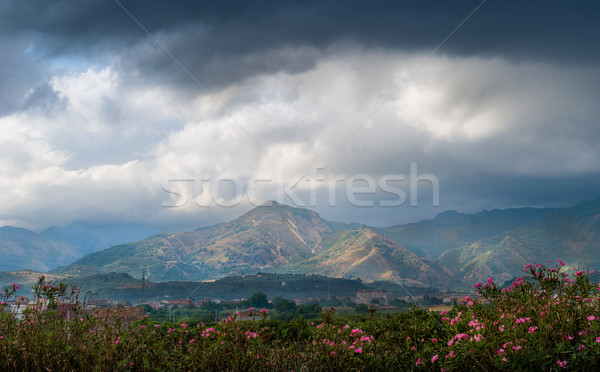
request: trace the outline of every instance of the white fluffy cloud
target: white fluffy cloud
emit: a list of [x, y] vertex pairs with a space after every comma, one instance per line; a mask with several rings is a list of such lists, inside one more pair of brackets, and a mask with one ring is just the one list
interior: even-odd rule
[[[420, 171], [440, 177], [441, 188], [467, 173], [491, 172], [513, 178], [520, 175], [551, 176], [600, 172], [596, 121], [600, 110], [592, 98], [598, 96], [600, 84], [596, 68], [589, 66], [563, 67], [538, 63], [517, 64], [496, 58], [433, 57], [404, 84], [404, 80], [418, 67], [425, 55], [354, 49], [323, 53], [313, 68], [299, 73], [279, 72], [255, 76], [210, 92], [234, 119], [219, 109], [199, 88], [197, 95], [179, 94], [175, 88], [123, 77], [124, 72], [110, 66], [89, 68], [85, 71], [63, 71], [48, 82], [62, 104], [51, 116], [38, 110], [26, 110], [0, 118], [0, 199], [2, 206], [0, 222], [38, 228], [84, 219], [98, 222], [129, 221], [148, 224], [196, 226], [232, 217], [249, 206], [245, 198], [239, 209], [201, 208], [191, 203], [182, 208], [164, 208], [169, 199], [170, 180], [234, 178], [244, 182], [254, 178], [270, 178], [277, 182], [282, 171], [287, 182], [308, 174], [315, 164], [325, 163], [325, 175], [364, 173], [376, 178], [386, 174], [408, 173], [410, 162], [418, 162]], [[336, 211], [318, 205], [328, 217], [341, 219], [359, 212], [342, 202]], [[364, 221], [382, 222], [376, 209], [359, 209]], [[200, 201], [209, 201], [208, 188], [195, 188]], [[402, 222], [412, 217], [395, 214], [387, 224]], [[276, 197], [273, 187], [263, 189], [261, 198]], [[371, 117], [371, 113], [400, 85], [400, 89]], [[461, 207], [442, 198], [442, 209]], [[307, 183], [301, 181], [297, 189], [306, 191]]]

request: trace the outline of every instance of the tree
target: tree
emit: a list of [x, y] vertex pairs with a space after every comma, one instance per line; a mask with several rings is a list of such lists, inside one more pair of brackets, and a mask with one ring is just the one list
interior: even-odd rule
[[216, 303], [212, 301], [205, 301], [207, 302], [203, 302], [201, 306], [201, 309], [211, 311], [211, 312], [215, 310], [222, 310], [223, 308], [221, 304]]
[[368, 306], [364, 304], [359, 304], [354, 308], [356, 312], [361, 313], [367, 313], [369, 310]]
[[275, 303], [275, 298], [274, 301], [274, 309], [278, 311], [279, 312], [292, 312], [296, 311], [296, 306], [295, 302], [291, 301], [285, 299], [280, 297], [280, 299], [279, 297]]
[[268, 308], [270, 307], [266, 294], [265, 294], [261, 292], [255, 292], [247, 301], [249, 306], [256, 308]]

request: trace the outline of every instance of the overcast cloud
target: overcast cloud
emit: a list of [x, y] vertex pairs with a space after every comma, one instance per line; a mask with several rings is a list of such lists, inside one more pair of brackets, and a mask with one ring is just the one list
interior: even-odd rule
[[[121, 1], [122, 5], [193, 75], [193, 79], [114, 1], [84, 1], [0, 1], [0, 224], [40, 229], [79, 220], [94, 223], [134, 222], [164, 230], [190, 229], [234, 218], [257, 203], [282, 196], [277, 184], [297, 184], [284, 202], [312, 208], [328, 219], [388, 226], [432, 217], [448, 208], [471, 213], [483, 209], [529, 206], [565, 206], [598, 196], [600, 181], [600, 105], [600, 31], [598, 2], [487, 1], [433, 55], [429, 55], [482, 1], [334, 2], [193, 2]], [[334, 180], [344, 175], [346, 181], [358, 173], [378, 181], [386, 175], [406, 176], [389, 184], [404, 191], [406, 202], [394, 207], [379, 206], [399, 197], [377, 186], [374, 195], [357, 195], [358, 200], [373, 202], [374, 207], [353, 206], [344, 195], [348, 182]], [[421, 181], [417, 190], [410, 189], [411, 163], [416, 165], [419, 175], [432, 174], [439, 180], [439, 206], [433, 205], [431, 182]], [[237, 203], [231, 182], [221, 182], [218, 194], [205, 179], [237, 179], [241, 200]], [[416, 207], [410, 204], [412, 193], [418, 200]], [[315, 199], [311, 201], [311, 187], [316, 187]], [[315, 172], [323, 178], [311, 183]]]

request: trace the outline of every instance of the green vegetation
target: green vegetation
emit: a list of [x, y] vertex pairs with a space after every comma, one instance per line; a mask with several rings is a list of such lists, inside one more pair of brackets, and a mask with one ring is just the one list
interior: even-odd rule
[[[311, 305], [301, 306], [308, 316], [296, 316], [292, 319], [280, 319], [274, 314], [300, 310], [286, 300], [278, 297], [271, 311], [264, 309], [251, 310], [256, 320], [241, 321], [235, 313], [215, 322], [196, 319], [174, 323], [142, 317], [132, 322], [116, 317], [95, 317], [84, 312], [75, 291], [69, 291], [65, 285], [53, 285], [41, 279], [35, 290], [40, 305], [24, 312], [24, 320], [18, 320], [8, 311], [5, 301], [15, 297], [17, 285], [6, 288], [0, 297], [0, 370], [90, 370], [132, 370], [285, 371], [306, 369], [313, 371], [350, 370], [386, 371], [395, 370], [549, 370], [596, 370], [600, 364], [600, 287], [589, 279], [590, 272], [566, 270], [561, 261], [554, 267], [527, 265], [527, 276], [516, 279], [509, 288], [501, 289], [492, 279], [474, 286], [489, 303], [483, 304], [468, 297], [448, 312], [430, 313], [416, 307], [410, 312], [378, 316], [378, 312], [367, 307], [367, 313], [357, 317]], [[68, 314], [64, 312], [63, 303], [71, 304]], [[253, 300], [262, 301], [265, 295], [257, 294]], [[307, 317], [316, 314], [316, 320]]]

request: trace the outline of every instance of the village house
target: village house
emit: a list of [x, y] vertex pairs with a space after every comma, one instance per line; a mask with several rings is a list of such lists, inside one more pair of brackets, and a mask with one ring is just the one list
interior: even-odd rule
[[448, 305], [440, 304], [442, 305], [436, 305], [429, 308], [428, 311], [433, 312], [437, 312], [448, 311], [452, 310], [453, 307]]
[[[260, 312], [260, 310], [256, 309], [249, 309], [242, 311], [238, 312], [237, 320], [239, 321], [258, 320], [262, 319]], [[269, 319], [271, 315], [267, 315], [267, 319]]]
[[355, 302], [358, 304], [363, 304], [367, 305], [369, 304], [376, 303], [384, 305], [388, 305], [390, 301], [396, 298], [396, 296], [389, 292], [384, 292], [381, 290], [359, 290], [357, 292]]

